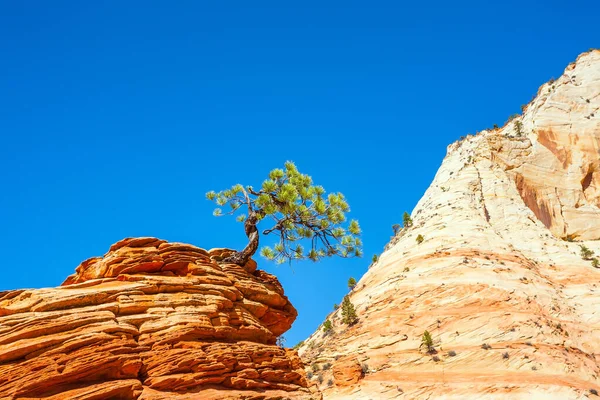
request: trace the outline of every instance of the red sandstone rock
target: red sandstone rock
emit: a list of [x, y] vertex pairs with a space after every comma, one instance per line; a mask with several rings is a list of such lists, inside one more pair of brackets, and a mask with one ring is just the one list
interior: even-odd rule
[[113, 245], [105, 256], [92, 258], [83, 262], [60, 288], [0, 292], [0, 399], [7, 399], [141, 399], [227, 399], [231, 398], [258, 399], [316, 399], [321, 397], [308, 388], [301, 361], [295, 351], [285, 350], [275, 345], [277, 336], [289, 329], [297, 314], [276, 278], [257, 268], [253, 260], [244, 267], [217, 262], [231, 250], [219, 249], [210, 252], [187, 244], [170, 243], [154, 238], [123, 239]]

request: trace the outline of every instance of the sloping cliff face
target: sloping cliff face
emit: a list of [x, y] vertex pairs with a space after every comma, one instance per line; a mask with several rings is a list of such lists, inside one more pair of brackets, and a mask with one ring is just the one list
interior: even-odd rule
[[[544, 84], [523, 113], [502, 128], [482, 132], [452, 144], [433, 182], [413, 212], [413, 226], [400, 231], [350, 294], [360, 320], [351, 328], [341, 324], [341, 311], [332, 312], [333, 332], [316, 331], [298, 351], [306, 364], [313, 364], [323, 379], [322, 387], [324, 399], [435, 399], [572, 399], [595, 398], [594, 390], [600, 392], [600, 269], [581, 256], [580, 244], [600, 255], [599, 163], [600, 133], [600, 50], [582, 54], [557, 81]], [[436, 352], [429, 353], [419, 346], [425, 330], [430, 331]], [[420, 245], [416, 239], [420, 234], [424, 239]]]
[[257, 269], [254, 260], [243, 266], [218, 262], [232, 251], [223, 249], [205, 250], [186, 244], [170, 243], [154, 238], [124, 239], [113, 245], [105, 256], [86, 260], [59, 288], [0, 292], [0, 398], [5, 399], [201, 399], [316, 399], [321, 397], [309, 391], [301, 361], [295, 351], [285, 350], [275, 345], [277, 337], [289, 329], [297, 314], [275, 277]]

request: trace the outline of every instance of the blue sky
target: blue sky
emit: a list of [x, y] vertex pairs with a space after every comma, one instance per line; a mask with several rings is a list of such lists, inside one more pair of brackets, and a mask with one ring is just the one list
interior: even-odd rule
[[600, 3], [591, 1], [559, 2], [359, 2], [168, 2], [142, 1], [65, 2], [19, 1], [0, 4], [0, 178], [0, 249], [2, 256], [0, 290], [58, 285], [85, 258], [104, 254], [112, 243], [129, 236], [155, 236], [205, 247], [242, 247], [246, 244], [242, 226], [226, 218], [215, 218], [203, 193], [239, 183], [258, 186], [270, 170], [290, 159], [329, 191], [343, 191], [364, 231], [365, 258], [276, 266], [260, 259], [260, 267], [277, 275], [300, 315], [286, 337], [290, 346], [312, 333], [347, 291], [346, 279], [364, 274], [372, 256], [381, 252], [404, 211], [412, 209], [429, 184], [445, 154], [446, 146], [461, 136], [503, 122], [530, 100], [542, 83], [561, 74], [565, 66], [590, 47], [598, 47]]

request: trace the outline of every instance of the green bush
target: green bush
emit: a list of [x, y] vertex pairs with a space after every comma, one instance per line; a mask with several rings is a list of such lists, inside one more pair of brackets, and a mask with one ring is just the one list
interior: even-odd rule
[[322, 328], [325, 333], [327, 333], [331, 331], [333, 329], [331, 321], [328, 318], [323, 324], [323, 328]]
[[345, 296], [343, 300], [342, 307], [342, 322], [348, 325], [352, 325], [357, 322], [358, 318], [355, 309], [348, 296]]
[[404, 212], [403, 217], [403, 224], [405, 228], [407, 228], [412, 227], [413, 223], [413, 222], [410, 215], [406, 212]]
[[420, 347], [425, 347], [428, 353], [434, 353], [435, 349], [433, 344], [433, 340], [430, 333], [426, 330], [425, 330], [422, 336], [421, 345]]
[[304, 343], [304, 341], [300, 341], [300, 342], [296, 344], [296, 345], [292, 348], [296, 350], [300, 348]]
[[351, 277], [348, 280], [347, 284], [349, 289], [352, 290], [353, 290], [356, 285], [357, 282], [356, 282], [355, 278]]
[[522, 122], [518, 120], [514, 123], [515, 133], [517, 137], [521, 137], [523, 133], [523, 129]]
[[420, 234], [419, 234], [416, 239], [417, 243], [420, 244], [424, 241], [424, 237]]
[[594, 252], [584, 245], [580, 245], [580, 253], [581, 257], [585, 260], [591, 260], [594, 255]]

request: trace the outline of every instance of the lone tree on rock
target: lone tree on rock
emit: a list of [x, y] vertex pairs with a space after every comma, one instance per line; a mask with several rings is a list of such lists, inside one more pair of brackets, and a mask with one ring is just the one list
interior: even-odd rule
[[342, 322], [348, 325], [352, 325], [357, 322], [358, 318], [355, 309], [348, 296], [346, 295], [343, 300], [342, 305]]
[[350, 276], [347, 283], [349, 290], [353, 290], [357, 283], [355, 278], [351, 277]]
[[413, 223], [412, 218], [411, 220], [410, 214], [407, 213], [409, 212], [404, 212], [403, 217], [403, 225], [405, 228], [409, 228], [412, 227]]
[[[325, 189], [321, 186], [314, 185], [310, 176], [300, 173], [293, 162], [287, 161], [283, 169], [273, 169], [259, 190], [239, 184], [220, 192], [207, 192], [206, 197], [221, 207], [228, 206], [230, 210], [224, 213], [219, 207], [214, 210], [214, 216], [232, 215], [246, 208], [247, 214], [242, 213], [237, 216], [237, 221], [243, 222], [246, 235], [250, 241], [245, 248], [224, 260], [230, 262], [243, 265], [256, 253], [259, 245], [259, 236], [258, 224], [270, 222], [270, 227], [262, 231], [263, 235], [276, 234], [280, 240], [272, 247], [262, 247], [260, 254], [266, 258], [281, 263], [293, 260], [308, 259], [315, 261], [331, 256], [352, 257], [362, 255], [359, 223], [352, 219], [345, 228], [341, 225], [347, 221], [345, 213], [351, 210], [342, 193], [330, 193], [326, 195]], [[300, 241], [308, 242], [308, 250], [301, 245]]]

